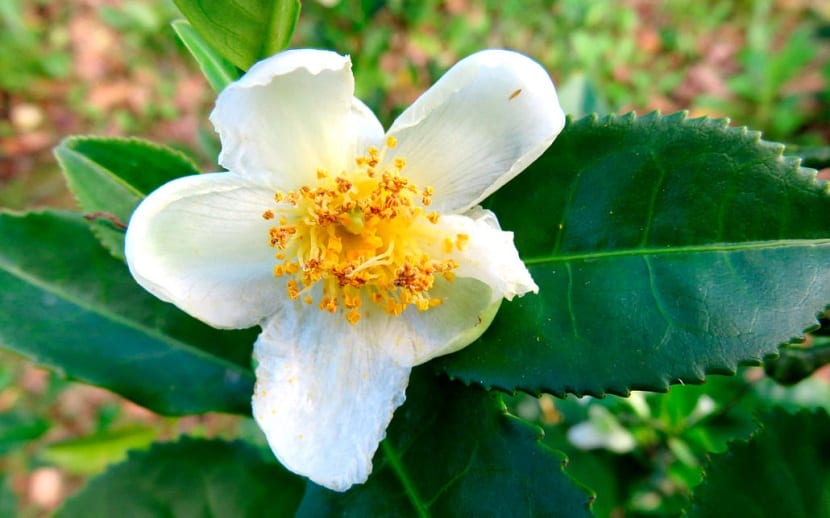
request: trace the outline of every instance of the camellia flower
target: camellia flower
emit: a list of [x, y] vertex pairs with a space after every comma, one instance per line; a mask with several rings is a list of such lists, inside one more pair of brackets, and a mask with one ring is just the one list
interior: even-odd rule
[[286, 467], [326, 487], [341, 491], [368, 478], [375, 452], [395, 409], [403, 403], [411, 367], [471, 344], [490, 324], [502, 299], [539, 291], [518, 255], [512, 233], [501, 231], [494, 214], [476, 205], [524, 169], [548, 147], [565, 123], [549, 74], [534, 61], [511, 51], [488, 50], [463, 59], [398, 118], [386, 133], [372, 112], [355, 97], [349, 57], [318, 50], [289, 50], [259, 62], [220, 94], [211, 118], [223, 143], [219, 161], [229, 171], [182, 177], [152, 192], [133, 213], [126, 236], [126, 256], [132, 274], [145, 289], [209, 324], [221, 328], [263, 327], [254, 347], [257, 378], [252, 411], [276, 456]]

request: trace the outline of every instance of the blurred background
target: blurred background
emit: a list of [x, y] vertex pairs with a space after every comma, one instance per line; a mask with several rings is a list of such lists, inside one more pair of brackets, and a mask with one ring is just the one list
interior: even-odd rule
[[[825, 0], [606, 0], [305, 0], [292, 46], [333, 49], [352, 56], [359, 95], [387, 124], [459, 58], [483, 48], [504, 47], [524, 52], [544, 64], [555, 80], [566, 112], [577, 117], [585, 114], [688, 110], [694, 116], [728, 117], [812, 157], [808, 165], [826, 165], [830, 135], [830, 3]], [[66, 136], [80, 134], [138, 136], [176, 147], [193, 157], [206, 170], [215, 170], [219, 144], [207, 120], [215, 95], [169, 26], [179, 15], [171, 0], [0, 0], [0, 208], [19, 210], [46, 206], [76, 209], [50, 150]], [[760, 400], [774, 399], [785, 405], [830, 407], [830, 391], [822, 371], [789, 389], [770, 380], [760, 367], [744, 369], [736, 378], [716, 378], [702, 387], [674, 387], [669, 394], [591, 400], [515, 397], [508, 399], [513, 411], [546, 427], [548, 444], [570, 454], [569, 470], [601, 494], [595, 505], [598, 515], [671, 515], [688, 497], [689, 489], [698, 483], [706, 453], [722, 450], [727, 438], [747, 435], [752, 429], [751, 413]], [[6, 353], [0, 354], [0, 515], [46, 516], [89, 477], [124, 457], [126, 450], [183, 434], [262, 440], [251, 420], [217, 414], [177, 419], [160, 417], [97, 388], [74, 384]]]

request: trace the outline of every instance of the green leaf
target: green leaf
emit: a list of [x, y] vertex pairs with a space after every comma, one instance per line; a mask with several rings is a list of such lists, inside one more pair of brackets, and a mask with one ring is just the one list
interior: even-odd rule
[[781, 349], [779, 358], [765, 362], [765, 371], [768, 376], [783, 385], [794, 385], [809, 377], [816, 371], [830, 363], [830, 343], [824, 343], [820, 345], [814, 343], [811, 347], [786, 347]]
[[5, 475], [0, 476], [0, 516], [9, 516], [9, 517], [17, 515], [18, 509], [18, 505], [17, 498], [11, 487], [9, 475], [3, 474]]
[[825, 185], [817, 183], [814, 172], [800, 169], [797, 160], [782, 158], [783, 146], [761, 141], [757, 133], [727, 126], [727, 122], [653, 114], [642, 117], [628, 116], [590, 117], [570, 122], [551, 148], [524, 173], [490, 198], [486, 204], [497, 213], [504, 228], [516, 231], [516, 243], [541, 291], [538, 296], [528, 295], [503, 305], [492, 326], [476, 344], [436, 364], [455, 378], [510, 390], [601, 395], [608, 392], [625, 395], [630, 389], [666, 390], [670, 383], [701, 382], [707, 373], [733, 373], [741, 363], [756, 363], [817, 325], [816, 315], [830, 300], [830, 202]]
[[217, 440], [198, 440], [186, 438], [177, 443], [157, 444], [148, 452], [131, 453], [128, 460], [92, 480], [80, 493], [70, 499], [57, 513], [57, 517], [122, 516], [140, 517], [147, 516], [203, 517], [290, 516], [296, 508], [303, 491], [302, 482], [279, 466], [270, 456], [263, 456], [260, 451], [242, 442], [231, 443]]
[[19, 448], [26, 443], [37, 439], [49, 430], [50, 426], [49, 422], [28, 412], [20, 410], [14, 410], [10, 411], [4, 411], [0, 416], [0, 455], [3, 455], [15, 449]]
[[830, 450], [830, 418], [825, 411], [812, 412], [803, 411], [793, 415], [779, 410], [765, 416], [760, 424], [761, 428], [750, 440], [732, 443], [728, 452], [713, 457], [704, 472], [704, 481], [695, 491], [689, 517], [775, 516], [802, 517], [830, 516], [830, 464], [828, 457]]
[[94, 232], [108, 250], [115, 256], [123, 259], [124, 241], [124, 229], [136, 205], [150, 192], [164, 183], [181, 176], [197, 174], [198, 170], [194, 163], [179, 152], [138, 139], [130, 139], [95, 137], [69, 137], [53, 150], [61, 166], [70, 189], [90, 221]]
[[803, 147], [799, 146], [787, 146], [786, 153], [800, 158], [805, 166], [818, 169], [830, 168], [830, 146]]
[[508, 414], [498, 394], [435, 379], [426, 369], [414, 371], [407, 393], [407, 403], [397, 410], [384, 441], [375, 456], [373, 473], [366, 484], [354, 487], [346, 493], [335, 493], [310, 483], [297, 515], [303, 516], [588, 516], [591, 495], [563, 471], [564, 456], [540, 443], [542, 430]]
[[72, 474], [89, 475], [98, 473], [104, 470], [108, 465], [120, 462], [127, 458], [127, 450], [146, 449], [154, 441], [158, 433], [155, 429], [140, 427], [130, 427], [117, 430], [112, 430], [98, 433], [88, 436], [63, 441], [49, 445], [40, 453], [40, 457], [49, 464], [55, 465]]
[[205, 77], [215, 92], [219, 92], [239, 77], [238, 69], [230, 62], [216, 52], [186, 20], [175, 20], [171, 25], [179, 38], [197, 62]]
[[217, 331], [152, 296], [135, 283], [123, 263], [115, 259], [101, 247], [79, 215], [59, 211], [16, 215], [0, 212], [0, 346], [57, 370], [74, 379], [107, 388], [157, 412], [178, 415], [216, 410], [249, 413], [254, 378], [248, 366], [254, 335], [253, 330], [226, 332]]
[[288, 46], [300, 13], [300, 2], [296, 0], [238, 0], [231, 2], [222, 2], [206, 3], [201, 0], [173, 0], [177, 7], [208, 44], [238, 68], [246, 70], [256, 61], [272, 55]]

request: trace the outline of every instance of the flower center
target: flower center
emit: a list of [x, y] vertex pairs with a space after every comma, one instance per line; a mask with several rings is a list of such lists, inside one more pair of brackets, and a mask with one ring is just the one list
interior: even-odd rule
[[[317, 170], [317, 182], [287, 193], [276, 192], [276, 209], [263, 212], [263, 218], [279, 223], [270, 229], [269, 244], [277, 250], [274, 276], [288, 276], [287, 289], [289, 298], [311, 304], [317, 303], [319, 309], [334, 313], [341, 309], [349, 323], [357, 324], [367, 301], [373, 303], [389, 314], [400, 315], [410, 304], [422, 312], [439, 305], [442, 301], [429, 295], [437, 274], [452, 281], [457, 263], [451, 259], [435, 260], [423, 251], [425, 243], [442, 242], [447, 253], [455, 246], [462, 250], [469, 236], [461, 234], [452, 237], [442, 236], [435, 226], [439, 218], [437, 213], [427, 211], [433, 192], [431, 187], [418, 188], [403, 175], [405, 159], [395, 158], [391, 167], [380, 168], [381, 151], [371, 146], [366, 155], [356, 158], [354, 169], [334, 176], [323, 170]], [[316, 302], [312, 294], [312, 287], [320, 282], [323, 291]], [[388, 137], [385, 151], [396, 146], [395, 138]]]

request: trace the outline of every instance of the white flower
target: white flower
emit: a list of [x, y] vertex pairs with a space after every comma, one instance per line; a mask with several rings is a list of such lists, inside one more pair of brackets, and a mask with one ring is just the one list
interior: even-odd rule
[[561, 131], [565, 120], [549, 75], [535, 62], [517, 53], [500, 50], [483, 51], [462, 60], [397, 119], [387, 133], [369, 109], [355, 97], [350, 58], [326, 51], [293, 49], [258, 63], [221, 93], [211, 117], [223, 143], [219, 162], [230, 171], [184, 177], [162, 186], [143, 201], [132, 216], [126, 236], [126, 255], [132, 275], [150, 292], [217, 328], [263, 327], [253, 352], [257, 363], [253, 411], [276, 456], [288, 468], [328, 488], [341, 491], [366, 480], [372, 468], [372, 459], [395, 409], [403, 403], [411, 367], [460, 349], [478, 338], [491, 321], [502, 299], [538, 290], [514, 247], [512, 233], [501, 231], [494, 215], [476, 205], [534, 161]]
[[616, 453], [621, 454], [629, 452], [636, 447], [636, 441], [632, 433], [621, 425], [614, 414], [601, 405], [595, 404], [589, 407], [588, 411], [589, 419], [575, 425], [568, 429], [567, 436], [570, 442], [579, 449], [586, 450], [604, 448]]

